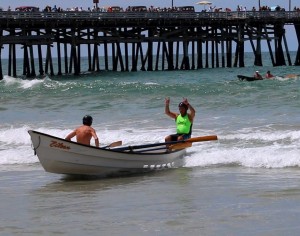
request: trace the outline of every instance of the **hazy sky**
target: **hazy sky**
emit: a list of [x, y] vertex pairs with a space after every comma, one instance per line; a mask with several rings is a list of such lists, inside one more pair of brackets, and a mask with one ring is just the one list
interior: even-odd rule
[[[62, 7], [63, 9], [75, 7], [81, 7], [86, 10], [89, 7], [93, 8], [93, 0], [27, 0], [0, 0], [0, 5], [5, 11], [9, 6], [13, 9], [19, 6], [29, 5], [38, 7], [41, 9], [48, 5], [52, 7], [55, 5], [58, 7]], [[139, 5], [144, 5], [148, 7], [152, 6], [157, 7], [171, 7], [172, 3], [172, 0], [153, 0], [149, 1], [145, 0], [99, 0], [98, 7], [107, 6], [120, 6], [124, 8], [128, 6]], [[259, 0], [211, 0], [213, 6], [221, 8], [225, 8], [227, 7], [235, 10], [238, 4], [246, 7], [250, 10], [254, 6], [258, 9]], [[296, 6], [300, 8], [300, 4], [299, 0], [260, 0], [261, 6], [266, 5], [270, 6], [270, 7], [278, 5], [288, 10], [291, 4], [291, 10]], [[295, 51], [298, 49], [298, 45], [295, 33], [295, 30], [293, 26], [286, 26], [287, 35], [287, 39], [289, 46], [289, 51]], [[173, 0], [173, 5], [176, 6], [191, 5], [195, 6], [196, 11], [201, 11], [204, 7], [200, 5], [196, 5], [197, 1], [198, 2], [202, 0]], [[265, 50], [264, 48], [261, 49]]]

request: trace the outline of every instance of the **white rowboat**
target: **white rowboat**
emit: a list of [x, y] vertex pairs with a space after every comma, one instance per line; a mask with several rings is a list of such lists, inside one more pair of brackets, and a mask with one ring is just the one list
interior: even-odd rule
[[110, 149], [106, 148], [99, 148], [92, 146], [85, 145], [46, 134], [37, 131], [29, 130], [28, 132], [30, 135], [35, 153], [38, 157], [41, 164], [46, 171], [52, 173], [74, 175], [90, 175], [105, 176], [129, 174], [180, 167], [184, 164], [184, 157], [186, 153], [186, 149], [168, 150], [165, 143], [115, 148]]

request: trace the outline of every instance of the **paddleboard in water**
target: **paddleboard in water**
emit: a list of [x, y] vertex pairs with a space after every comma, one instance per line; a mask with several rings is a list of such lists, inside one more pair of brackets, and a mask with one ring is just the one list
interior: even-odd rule
[[241, 75], [237, 75], [238, 79], [242, 81], [244, 80], [248, 81], [252, 81], [261, 80], [263, 79], [258, 79], [252, 76], [253, 77]]
[[300, 75], [294, 74], [288, 74], [284, 76], [284, 78], [289, 79], [295, 79], [299, 77], [300, 77]]

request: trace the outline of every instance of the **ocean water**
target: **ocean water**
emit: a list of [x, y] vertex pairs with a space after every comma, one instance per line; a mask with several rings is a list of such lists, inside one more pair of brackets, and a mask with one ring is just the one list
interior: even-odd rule
[[[28, 79], [5, 76], [0, 83], [0, 190], [0, 233], [4, 235], [100, 235], [149, 235], [295, 235], [300, 229], [298, 220], [300, 215], [300, 67], [290, 66], [272, 68], [269, 61], [264, 67], [226, 68], [205, 69], [189, 71], [120, 72], [102, 71], [98, 73], [86, 73], [80, 76], [60, 76]], [[74, 179], [44, 172], [32, 149], [28, 130], [33, 129], [63, 138], [72, 130], [81, 124], [83, 115], [90, 114], [94, 119], [93, 126], [97, 132], [102, 146], [121, 139], [124, 145], [132, 145], [162, 142], [165, 136], [175, 131], [175, 122], [164, 114], [164, 97], [171, 97], [171, 111], [177, 111], [177, 104], [186, 97], [196, 110], [192, 136], [218, 135], [219, 141], [195, 143], [189, 148], [183, 168], [138, 176], [107, 179]], [[237, 80], [238, 74], [251, 76], [257, 68], [263, 74], [269, 69], [276, 77], [272, 80], [249, 82]]]

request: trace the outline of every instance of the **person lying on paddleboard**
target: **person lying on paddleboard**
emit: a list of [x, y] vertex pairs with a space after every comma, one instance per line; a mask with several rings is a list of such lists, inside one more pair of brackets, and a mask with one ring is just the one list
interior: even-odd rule
[[77, 142], [82, 144], [89, 145], [90, 145], [90, 141], [92, 137], [95, 139], [95, 143], [96, 147], [99, 147], [99, 140], [97, 136], [96, 131], [91, 127], [93, 120], [93, 119], [91, 116], [87, 115], [83, 117], [83, 125], [77, 128], [69, 134], [67, 135], [65, 139], [70, 141], [72, 138], [76, 136]]
[[254, 76], [254, 78], [258, 80], [262, 80], [263, 78], [259, 73], [259, 71], [256, 71], [253, 76]]
[[[187, 99], [185, 99], [181, 102], [180, 102], [178, 106], [179, 110], [180, 113], [171, 112], [169, 108], [170, 100], [170, 98], [166, 98], [165, 101], [165, 114], [172, 118], [173, 119], [175, 119], [176, 125], [176, 129], [177, 133], [176, 134], [172, 134], [166, 137], [165, 138], [165, 142], [176, 141], [188, 139], [191, 137], [192, 130], [193, 120], [195, 116], [195, 109], [189, 103]], [[189, 108], [190, 112], [187, 112]]]
[[271, 71], [267, 71], [266, 75], [264, 76], [268, 79], [275, 77], [269, 72]]

